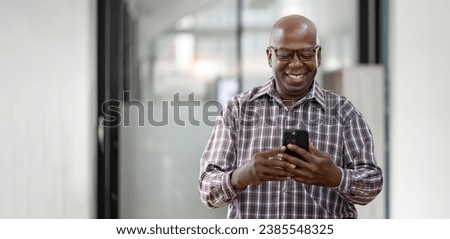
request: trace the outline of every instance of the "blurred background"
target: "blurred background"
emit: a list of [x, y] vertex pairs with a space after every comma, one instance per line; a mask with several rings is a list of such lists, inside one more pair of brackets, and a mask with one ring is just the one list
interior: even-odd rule
[[197, 189], [200, 158], [212, 129], [211, 123], [224, 101], [233, 95], [264, 83], [272, 75], [265, 54], [272, 25], [278, 18], [290, 14], [301, 14], [315, 22], [319, 32], [322, 49], [322, 62], [317, 79], [322, 86], [346, 96], [363, 112], [374, 134], [377, 159], [384, 172], [384, 187], [382, 193], [370, 204], [359, 208], [360, 218], [450, 218], [450, 197], [449, 154], [446, 149], [450, 130], [450, 101], [445, 93], [450, 86], [450, 73], [446, 69], [450, 64], [450, 31], [448, 27], [450, 2], [443, 0], [333, 0], [96, 0], [0, 0], [0, 84], [1, 88], [0, 147], [0, 218], [226, 218], [226, 208], [209, 210], [200, 202]]

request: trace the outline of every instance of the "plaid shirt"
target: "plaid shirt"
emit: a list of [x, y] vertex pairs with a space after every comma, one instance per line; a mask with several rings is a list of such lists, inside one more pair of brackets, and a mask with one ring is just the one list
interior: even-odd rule
[[[267, 83], [252, 90], [233, 97], [224, 107], [202, 156], [199, 183], [200, 198], [208, 207], [216, 208], [228, 205], [228, 218], [357, 218], [357, 212], [353, 204], [368, 204], [382, 189], [382, 173], [375, 160], [372, 134], [363, 116], [345, 97], [339, 96], [323, 89], [315, 82], [306, 96], [294, 104], [290, 110], [284, 106], [275, 92], [273, 76]], [[234, 170], [252, 159], [253, 155], [258, 152], [282, 146], [282, 131], [288, 128], [296, 128], [308, 130], [310, 139], [315, 147], [330, 154], [343, 173], [340, 185], [336, 188], [303, 184], [292, 180], [280, 182], [270, 181], [259, 185], [249, 186], [241, 192], [237, 192], [231, 184], [230, 175]]]

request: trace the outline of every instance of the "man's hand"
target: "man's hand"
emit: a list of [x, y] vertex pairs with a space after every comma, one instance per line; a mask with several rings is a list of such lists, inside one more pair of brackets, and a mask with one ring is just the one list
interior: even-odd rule
[[241, 191], [245, 189], [248, 185], [257, 185], [263, 183], [267, 181], [282, 181], [289, 180], [294, 175], [287, 170], [293, 170], [296, 166], [293, 164], [286, 161], [280, 159], [277, 155], [282, 154], [286, 150], [285, 146], [278, 148], [261, 152], [255, 154], [251, 160], [241, 167], [237, 169], [232, 173], [231, 178], [231, 182], [233, 186], [237, 191]]
[[295, 145], [291, 144], [286, 147], [292, 151], [293, 151], [299, 155], [299, 158], [294, 157], [284, 153], [280, 153], [277, 155], [284, 160], [291, 163], [296, 165], [297, 167], [288, 171], [293, 174], [292, 179], [298, 182], [303, 183], [323, 186], [334, 187], [339, 186], [341, 180], [342, 174], [341, 170], [337, 167], [330, 155], [325, 152], [320, 151], [314, 147], [310, 141], [309, 146], [309, 152]]

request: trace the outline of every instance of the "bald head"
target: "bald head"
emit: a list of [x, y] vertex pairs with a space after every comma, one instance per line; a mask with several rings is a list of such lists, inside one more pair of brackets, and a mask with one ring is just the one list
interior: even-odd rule
[[271, 31], [269, 45], [276, 45], [285, 38], [295, 37], [300, 35], [305, 36], [309, 38], [314, 37], [315, 44], [319, 45], [317, 31], [314, 23], [309, 19], [303, 16], [299, 15], [289, 15], [279, 19], [273, 26]]

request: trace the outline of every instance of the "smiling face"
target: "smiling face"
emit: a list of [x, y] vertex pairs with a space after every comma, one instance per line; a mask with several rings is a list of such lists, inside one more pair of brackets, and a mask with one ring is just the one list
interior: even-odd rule
[[[271, 33], [270, 46], [266, 51], [269, 64], [272, 69], [275, 79], [277, 91], [283, 100], [288, 100], [297, 101], [305, 96], [308, 92], [312, 84], [317, 73], [317, 70], [321, 60], [321, 48], [317, 46], [316, 36], [317, 34], [314, 24], [309, 19], [296, 15], [282, 18], [276, 22]], [[294, 50], [292, 57], [286, 57], [286, 53], [289, 53], [289, 50]]]

